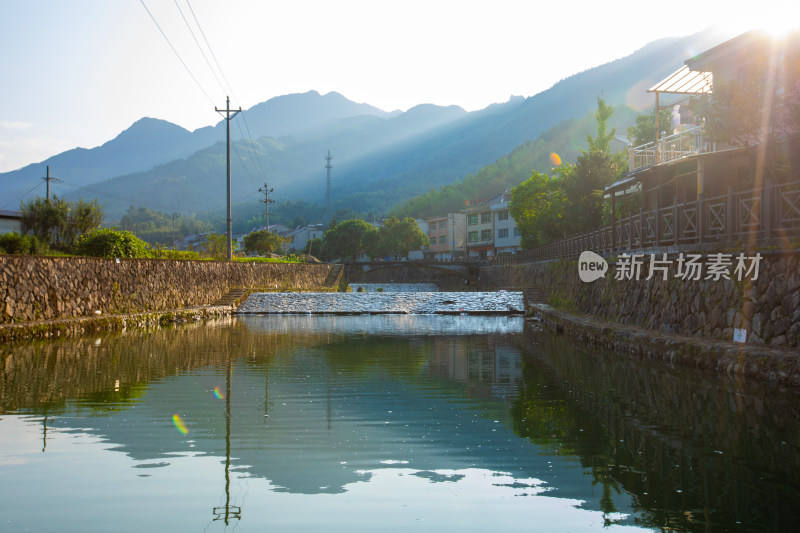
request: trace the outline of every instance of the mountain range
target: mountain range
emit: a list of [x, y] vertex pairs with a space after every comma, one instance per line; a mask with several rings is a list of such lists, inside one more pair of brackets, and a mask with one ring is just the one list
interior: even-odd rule
[[[517, 97], [472, 113], [455, 106], [420, 105], [405, 112], [389, 113], [369, 105], [353, 102], [335, 92], [322, 95], [315, 91], [276, 97], [246, 110], [232, 122], [232, 197], [234, 205], [252, 211], [263, 197], [257, 190], [266, 183], [274, 189], [273, 200], [302, 200], [322, 206], [326, 185], [325, 155], [330, 151], [333, 158], [332, 197], [335, 208], [349, 208], [358, 211], [386, 212], [398, 202], [465, 178], [564, 121], [583, 118], [595, 109], [599, 94], [612, 105], [643, 109], [654, 104], [646, 89], [682, 65], [686, 59], [725, 40], [708, 30], [688, 37], [663, 39], [651, 43], [632, 54], [566, 78], [549, 89], [528, 98]], [[0, 197], [27, 199], [25, 193], [40, 183], [46, 168], [63, 182], [50, 184], [53, 192], [71, 198], [97, 199], [106, 206], [107, 220], [118, 219], [132, 204], [162, 211], [191, 214], [225, 211], [225, 122], [191, 132], [163, 120], [143, 117], [110, 141], [93, 149], [77, 148], [14, 171], [0, 174]]]

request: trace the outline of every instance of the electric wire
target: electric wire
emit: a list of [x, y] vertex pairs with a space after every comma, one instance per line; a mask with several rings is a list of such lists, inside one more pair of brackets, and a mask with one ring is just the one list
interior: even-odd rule
[[140, 0], [140, 2], [147, 12], [151, 19], [154, 23], [176, 56], [192, 79], [210, 102], [214, 105], [214, 100], [209, 95], [191, 71], [173, 45], [144, 2], [144, 0]]
[[[190, 3], [189, 0], [185, 0], [198, 29], [213, 60], [228, 89], [229, 93], [233, 96], [235, 101], [240, 101], [224, 73], [215, 54]], [[256, 161], [261, 171], [262, 176], [266, 182], [267, 175], [260, 159], [257, 155], [257, 151], [248, 124], [245, 113], [241, 112], [240, 114], [245, 127], [252, 150], [252, 156]], [[242, 138], [244, 138], [244, 134], [241, 130], [241, 126], [237, 122], [237, 127], [239, 127]], [[196, 43], [202, 52], [202, 48], [195, 38]], [[214, 71], [209, 63], [209, 68]], [[203, 53], [204, 58], [207, 57]], [[177, 0], [175, 1], [177, 6]], [[217, 78], [218, 84], [219, 79]]]
[[25, 197], [36, 189], [40, 187], [41, 187], [42, 183], [40, 182], [33, 186], [33, 187], [23, 194], [15, 199], [10, 201], [4, 205], [0, 206], [0, 209], [4, 209], [13, 203], [20, 201], [22, 201]]
[[177, 0], [174, 0], [175, 5], [179, 12], [181, 16], [195, 43], [200, 51], [203, 58], [208, 66], [221, 90], [225, 93], [225, 88], [216, 73], [206, 55], [196, 36], [178, 3]]

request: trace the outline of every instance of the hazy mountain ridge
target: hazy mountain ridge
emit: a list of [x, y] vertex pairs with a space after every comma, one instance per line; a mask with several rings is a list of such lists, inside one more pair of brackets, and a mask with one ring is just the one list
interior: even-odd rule
[[[204, 127], [191, 132], [168, 121], [145, 117], [137, 121], [114, 138], [95, 148], [74, 148], [44, 160], [10, 172], [0, 173], [0, 193], [4, 198], [22, 194], [41, 181], [47, 166], [51, 166], [51, 175], [63, 180], [63, 184], [53, 183], [50, 188], [59, 194], [70, 194], [79, 188], [125, 175], [130, 175], [153, 169], [165, 163], [187, 157], [225, 139], [225, 123], [222, 119], [214, 126]], [[334, 92], [322, 96], [314, 90], [305, 93], [280, 96], [259, 104], [246, 111], [246, 125], [232, 125], [232, 136], [251, 135], [256, 138], [266, 135], [278, 137], [298, 134], [323, 127], [326, 123], [357, 115], [369, 115], [388, 118], [390, 114], [367, 104], [357, 104]]]
[[[595, 109], [598, 94], [612, 104], [653, 105], [645, 89], [679, 67], [686, 58], [725, 39], [706, 32], [687, 37], [655, 41], [632, 54], [566, 78], [545, 91], [529, 98], [515, 97], [471, 114], [456, 106], [419, 105], [403, 113], [386, 112], [369, 105], [349, 101], [339, 93], [320, 94], [315, 91], [272, 98], [245, 111], [246, 125], [232, 126], [233, 147], [232, 162], [234, 203], [258, 202], [257, 190], [265, 180], [276, 189], [273, 198], [321, 201], [325, 192], [325, 155], [328, 149], [333, 156], [333, 197], [338, 205], [383, 211], [404, 200], [471, 175], [565, 120], [580, 119]], [[0, 175], [0, 193], [5, 198], [40, 183], [48, 163], [52, 174], [66, 181], [52, 186], [57, 193], [98, 199], [107, 205], [109, 219], [118, 216], [132, 204], [167, 211], [195, 212], [224, 209], [225, 183], [224, 122], [191, 132], [163, 120], [143, 118], [112, 140], [94, 149], [72, 149], [40, 163]], [[254, 142], [239, 139], [249, 134]]]

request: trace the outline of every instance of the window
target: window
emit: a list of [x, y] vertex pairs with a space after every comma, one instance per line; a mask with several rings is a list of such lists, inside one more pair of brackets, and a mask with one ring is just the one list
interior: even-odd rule
[[481, 223], [490, 223], [491, 221], [491, 213], [482, 213], [481, 216]]
[[491, 239], [491, 230], [482, 230], [481, 233], [481, 239], [482, 241], [486, 241]]
[[447, 228], [447, 221], [445, 220], [439, 222], [439, 229], [443, 229]]
[[447, 236], [440, 236], [439, 239], [439, 244], [446, 244], [447, 242]]
[[518, 228], [516, 227], [514, 227], [514, 233], [513, 233], [515, 237], [517, 237], [521, 235]]
[[477, 214], [473, 214], [468, 216], [468, 225], [477, 225], [478, 223], [478, 216]]
[[507, 238], [508, 236], [508, 228], [498, 229], [498, 238]]
[[497, 213], [497, 220], [500, 221], [508, 220], [508, 210], [502, 210]]
[[477, 242], [478, 240], [478, 232], [476, 231], [470, 231], [468, 235], [468, 241], [471, 242]]

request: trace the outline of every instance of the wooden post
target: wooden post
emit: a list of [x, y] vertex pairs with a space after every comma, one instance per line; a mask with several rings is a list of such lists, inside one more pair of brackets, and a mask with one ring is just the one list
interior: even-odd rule
[[612, 215], [611, 224], [611, 250], [613, 254], [616, 250], [616, 211], [615, 198], [616, 194], [612, 191], [611, 202], [611, 211], [612, 209], [611, 217]]
[[773, 226], [772, 213], [771, 207], [773, 190], [769, 179], [765, 178], [763, 184], [761, 199], [762, 199], [759, 217], [760, 221], [763, 221], [763, 226], [765, 237], [767, 240], [771, 239]]
[[676, 202], [673, 205], [673, 230], [674, 244], [676, 247], [679, 243], [680, 229], [679, 211], [679, 207]]
[[697, 199], [696, 214], [696, 231], [697, 233], [696, 238], [698, 243], [702, 244], [704, 240], [704, 231], [703, 208], [703, 200], [704, 194], [700, 192]]
[[661, 216], [659, 208], [659, 203], [656, 203], [655, 208], [654, 215], [654, 234], [655, 244], [657, 247], [660, 243], [660, 216]]
[[726, 208], [726, 213], [725, 215], [726, 219], [727, 239], [728, 243], [733, 243], [734, 227], [734, 199], [731, 186], [727, 187]]

